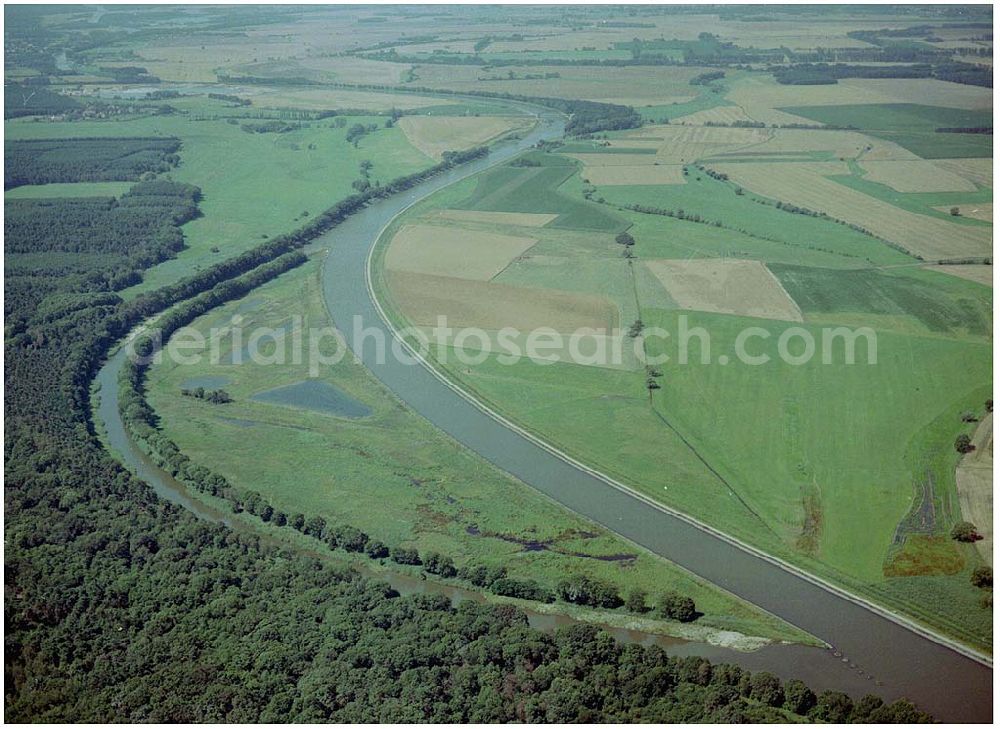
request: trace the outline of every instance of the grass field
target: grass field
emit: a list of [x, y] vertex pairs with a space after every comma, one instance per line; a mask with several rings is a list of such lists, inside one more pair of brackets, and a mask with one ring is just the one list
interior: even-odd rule
[[[320, 380], [371, 411], [367, 417], [339, 417], [296, 406], [255, 400], [260, 393], [308, 380], [308, 365], [157, 365], [150, 371], [149, 398], [167, 433], [197, 463], [205, 464], [242, 486], [260, 491], [276, 508], [292, 513], [301, 511], [352, 524], [385, 541], [452, 554], [459, 565], [469, 560], [506, 565], [511, 574], [553, 584], [568, 574], [582, 572], [614, 582], [622, 588], [640, 586], [654, 593], [672, 587], [693, 596], [706, 615], [699, 624], [775, 638], [800, 639], [797, 631], [733, 599], [593, 525], [575, 517], [473, 456], [401, 405], [348, 356], [322, 372]], [[324, 326], [328, 320], [321, 302], [317, 264], [311, 263], [253, 292], [250, 296], [208, 313], [194, 324], [205, 332], [239, 312], [250, 326], [280, 326], [295, 316], [303, 316], [301, 327]], [[222, 407], [180, 396], [180, 389], [199, 377], [227, 377], [225, 388], [235, 400]], [[254, 457], [263, 448], [281, 456], [264, 460]]]
[[549, 214], [558, 213], [559, 217], [549, 225], [557, 227], [614, 232], [625, 228], [625, 221], [613, 213], [583, 202], [559, 191], [558, 187], [576, 172], [576, 165], [572, 161], [552, 155], [544, 155], [542, 167], [524, 167], [502, 166], [489, 171], [478, 178], [478, 184], [472, 194], [455, 207], [467, 210]]
[[452, 226], [418, 225], [405, 226], [394, 236], [386, 257], [386, 267], [391, 270], [438, 276], [452, 276], [460, 278], [487, 281], [493, 278], [505, 268], [516, 258], [537, 243], [536, 239], [469, 230]]
[[[330, 121], [313, 122], [306, 128], [282, 134], [252, 134], [222, 120], [193, 121], [181, 116], [159, 116], [124, 122], [76, 122], [58, 123], [6, 122], [5, 131], [8, 139], [35, 138], [133, 136], [176, 136], [182, 140], [181, 165], [170, 173], [172, 179], [197, 185], [202, 189], [201, 217], [184, 226], [187, 249], [174, 258], [147, 271], [144, 282], [125, 293], [129, 295], [151, 290], [259, 244], [263, 239], [291, 230], [353, 191], [351, 183], [359, 177], [359, 163], [366, 158], [374, 163], [370, 178], [386, 180], [433, 165], [432, 160], [410, 145], [401, 129], [383, 129], [384, 119], [377, 117], [351, 117], [346, 127], [334, 127]], [[344, 140], [348, 127], [355, 123], [378, 123], [378, 131], [363, 136], [356, 148]]]
[[5, 199], [56, 198], [91, 197], [118, 197], [125, 193], [133, 186], [134, 182], [90, 182], [86, 183], [58, 183], [35, 185], [23, 185], [3, 192]]

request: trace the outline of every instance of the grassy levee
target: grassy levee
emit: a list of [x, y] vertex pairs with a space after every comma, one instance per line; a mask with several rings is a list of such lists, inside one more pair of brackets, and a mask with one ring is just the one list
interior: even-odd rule
[[[643, 324], [673, 332], [675, 339], [646, 341], [647, 354], [671, 351], [653, 390], [647, 390], [647, 373], [641, 369], [612, 369], [559, 362], [542, 366], [524, 359], [512, 366], [491, 355], [481, 364], [458, 363], [450, 350], [447, 362], [435, 364], [480, 400], [577, 459], [670, 506], [979, 649], [991, 650], [992, 633], [979, 591], [969, 584], [970, 571], [982, 562], [974, 550], [949, 540], [948, 530], [961, 517], [954, 494], [955, 436], [970, 428], [958, 418], [965, 409], [980, 412], [991, 389], [992, 291], [976, 284], [915, 267], [916, 260], [873, 237], [833, 221], [779, 210], [691, 168], [684, 185], [599, 188], [585, 204], [623, 217], [636, 241], [631, 262], [633, 292]], [[857, 342], [856, 364], [846, 364], [843, 339], [831, 339], [829, 365], [820, 354], [801, 367], [780, 362], [774, 345], [788, 323], [679, 309], [664, 285], [645, 272], [644, 259], [682, 259], [714, 257], [750, 258], [765, 262], [803, 312], [803, 329], [821, 346], [824, 327], [871, 327], [877, 338], [877, 364], [868, 365], [865, 340]], [[610, 252], [601, 246], [538, 244], [529, 254], [508, 281], [532, 288], [608, 291], [616, 276]], [[411, 210], [384, 232], [373, 261], [373, 285], [397, 327], [407, 324], [382, 269], [384, 251], [399, 226], [443, 208], [472, 207], [495, 192], [488, 184], [504, 182], [504, 199], [513, 199], [509, 179], [479, 177], [444, 190]], [[698, 338], [694, 338], [687, 366], [676, 363], [680, 316], [711, 333], [711, 360], [702, 366]], [[762, 327], [767, 339], [754, 340], [773, 360], [762, 367], [742, 364], [733, 353], [736, 336], [748, 326]], [[625, 209], [635, 203], [700, 216], [701, 222]], [[934, 499], [933, 520], [921, 525], [908, 518], [925, 497]], [[587, 188], [575, 174], [559, 184], [558, 193], [576, 198]], [[605, 233], [612, 252], [616, 248], [611, 231]], [[732, 363], [720, 366], [718, 355], [725, 354]]]
[[[373, 162], [370, 178], [384, 182], [432, 166], [435, 162], [411, 146], [400, 129], [384, 129], [385, 117], [348, 117], [345, 127], [335, 126], [333, 119], [305, 122], [303, 128], [284, 133], [249, 133], [221, 118], [198, 121], [185, 116], [177, 115], [118, 121], [32, 123], [9, 120], [4, 126], [7, 139], [33, 139], [90, 136], [175, 136], [182, 141], [180, 166], [169, 174], [172, 179], [197, 185], [202, 189], [201, 217], [184, 226], [186, 249], [173, 259], [147, 270], [142, 283], [122, 293], [128, 298], [155, 289], [256, 246], [262, 240], [293, 230], [330, 204], [353, 193], [352, 182], [360, 178], [359, 165], [364, 159]], [[357, 148], [345, 139], [350, 126], [357, 124], [377, 124], [379, 129], [360, 138]], [[229, 110], [221, 103], [205, 100], [205, 105], [214, 104], [220, 116]]]
[[[322, 516], [332, 523], [350, 523], [386, 543], [416, 547], [420, 552], [437, 551], [454, 557], [457, 565], [474, 562], [506, 566], [511, 575], [553, 586], [568, 574], [582, 573], [614, 583], [623, 593], [636, 586], [649, 592], [651, 599], [666, 588], [692, 595], [705, 615], [692, 627], [654, 621], [645, 626], [661, 632], [708, 638], [718, 629], [782, 640], [809, 641], [809, 637], [616, 536], [566, 511], [462, 448], [404, 407], [348, 355], [335, 365], [324, 367], [318, 378], [372, 410], [365, 418], [342, 417], [297, 403], [261, 402], [253, 396], [314, 377], [306, 364], [212, 364], [180, 365], [166, 360], [148, 371], [148, 401], [159, 416], [163, 433], [196, 463], [209, 467], [233, 483], [256, 490], [279, 511]], [[267, 326], [284, 331], [284, 345], [266, 344], [261, 353], [268, 358], [283, 350], [294, 330], [330, 326], [322, 301], [317, 263], [311, 263], [197, 319], [193, 326], [206, 334], [241, 314], [245, 327]], [[181, 389], [195, 387], [204, 377], [226, 378], [221, 385], [235, 400], [222, 406], [182, 396]], [[618, 611], [606, 620], [623, 625], [638, 619]], [[265, 448], [283, 455], [263, 461], [253, 456]], [[575, 615], [575, 607], [560, 603], [558, 610]], [[223, 342], [223, 363], [229, 350]]]

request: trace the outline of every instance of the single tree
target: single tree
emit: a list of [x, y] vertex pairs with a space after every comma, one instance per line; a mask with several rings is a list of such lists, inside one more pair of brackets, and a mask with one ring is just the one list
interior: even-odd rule
[[951, 531], [951, 538], [957, 541], [966, 542], [973, 542], [981, 538], [975, 525], [966, 521], [955, 523]]

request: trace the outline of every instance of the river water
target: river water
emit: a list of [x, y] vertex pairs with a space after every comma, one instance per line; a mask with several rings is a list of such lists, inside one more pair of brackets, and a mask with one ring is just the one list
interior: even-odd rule
[[[943, 721], [988, 722], [992, 720], [992, 669], [690, 523], [609, 485], [606, 481], [567, 462], [482, 411], [421, 366], [404, 363], [393, 357], [377, 360], [373, 346], [355, 348], [352, 338], [354, 316], [361, 316], [365, 328], [380, 328], [389, 342], [392, 338], [370, 295], [366, 279], [369, 252], [384, 227], [407, 207], [444, 187], [517, 154], [542, 139], [561, 136], [563, 118], [542, 111], [538, 127], [522, 139], [495, 148], [487, 158], [476, 160], [366, 208], [312, 243], [311, 249], [329, 248], [323, 269], [323, 292], [329, 312], [359, 358], [383, 384], [410, 407], [470, 449], [563, 505], [823, 639], [831, 648], [773, 645], [748, 653], [628, 631], [612, 630], [620, 640], [661, 644], [673, 654], [702, 655], [714, 661], [729, 661], [754, 670], [768, 670], [784, 678], [801, 678], [816, 690], [837, 689], [856, 696], [875, 692], [889, 701], [904, 695]], [[127, 437], [117, 409], [117, 374], [124, 356], [121, 352], [109, 359], [98, 375], [101, 395], [97, 417], [103, 422], [112, 448], [160, 495], [204, 517], [232, 524], [231, 519], [191, 498], [179, 484], [149, 461]], [[476, 593], [390, 575], [377, 574], [402, 592], [421, 590], [444, 591], [455, 599], [483, 599]], [[529, 616], [535, 626], [549, 629], [568, 619], [536, 614]]]

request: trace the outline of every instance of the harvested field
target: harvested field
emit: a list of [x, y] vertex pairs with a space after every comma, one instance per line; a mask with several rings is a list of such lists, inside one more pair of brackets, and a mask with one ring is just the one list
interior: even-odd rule
[[956, 206], [959, 210], [959, 214], [963, 217], [992, 222], [993, 218], [993, 203], [969, 203], [965, 204], [937, 206], [935, 209], [940, 211], [949, 213]]
[[[756, 129], [711, 127], [686, 127], [674, 125], [648, 126], [633, 133], [639, 141], [656, 137], [659, 143], [656, 159], [662, 163], [688, 163], [697, 159], [725, 152], [733, 152], [757, 146], [767, 141], [771, 135], [768, 130]], [[625, 136], [622, 141], [628, 140], [631, 145], [631, 136]], [[644, 160], [648, 164], [653, 160]]]
[[977, 184], [989, 187], [993, 186], [993, 160], [989, 158], [961, 158], [957, 159], [934, 159], [934, 164], [943, 169], [961, 176]]
[[386, 267], [390, 270], [438, 276], [486, 281], [494, 277], [512, 261], [536, 243], [537, 239], [470, 230], [460, 228], [418, 224], [405, 226], [393, 238], [386, 254]]
[[672, 124], [683, 125], [701, 126], [709, 122], [729, 124], [736, 122], [752, 121], [751, 119], [741, 107], [733, 105], [734, 106], [721, 106], [697, 112], [671, 120]]
[[966, 109], [987, 109], [992, 107], [992, 90], [984, 88], [931, 79], [841, 79], [837, 84], [804, 86], [779, 84], [772, 79], [761, 77], [749, 77], [735, 84], [727, 96], [729, 100], [744, 108], [751, 118], [770, 124], [803, 123], [811, 120], [779, 110], [786, 107], [873, 104], [897, 104], [902, 103], [923, 104]]
[[572, 332], [584, 328], [610, 331], [620, 325], [617, 307], [607, 297], [513, 286], [495, 283], [396, 271], [390, 271], [388, 277], [389, 287], [403, 314], [416, 325], [435, 326], [439, 316], [446, 316], [451, 327], [476, 327], [491, 330], [513, 327], [523, 331], [547, 327], [560, 332]]
[[559, 214], [533, 213], [519, 213], [447, 209], [436, 211], [431, 214], [442, 219], [464, 222], [530, 227], [541, 227], [551, 222], [557, 218]]
[[976, 547], [991, 566], [993, 561], [993, 521], [992, 510], [993, 492], [992, 481], [993, 467], [992, 463], [993, 451], [992, 413], [988, 413], [982, 420], [973, 437], [974, 451], [965, 455], [956, 470], [956, 483], [962, 515], [965, 520], [975, 524], [983, 539], [977, 542]]
[[582, 171], [582, 178], [595, 185], [667, 185], [684, 184], [683, 165], [671, 165], [614, 165], [594, 167], [589, 165]]
[[413, 109], [432, 106], [440, 106], [443, 102], [439, 98], [406, 94], [399, 94], [358, 91], [330, 88], [293, 88], [254, 86], [239, 89], [240, 97], [250, 98], [255, 106], [274, 107], [287, 107], [292, 106], [303, 109], [320, 110], [342, 108], [369, 109], [373, 111], [387, 111], [393, 109]]
[[[826, 153], [839, 158], [854, 158], [862, 155], [865, 160], [919, 160], [918, 156], [894, 143], [857, 132], [837, 130], [821, 130], [775, 129], [770, 131], [768, 139], [752, 149], [753, 155], [764, 154], [777, 155]], [[731, 156], [739, 156], [740, 152], [727, 152]]]
[[899, 192], [917, 193], [934, 192], [975, 192], [977, 186], [963, 177], [938, 167], [935, 163], [923, 160], [891, 161], [870, 161], [866, 159], [861, 162], [861, 166], [867, 171], [866, 180], [886, 185]]
[[964, 225], [907, 211], [842, 185], [823, 176], [830, 173], [830, 163], [812, 164], [788, 163], [781, 164], [748, 163], [712, 165], [716, 169], [729, 175], [730, 179], [747, 189], [784, 202], [823, 212], [835, 218], [854, 223], [926, 260], [932, 260], [990, 255], [992, 251], [992, 231], [986, 227]]
[[482, 144], [513, 130], [527, 127], [531, 123], [527, 118], [517, 117], [457, 117], [435, 116], [406, 116], [398, 120], [398, 124], [412, 145], [433, 159], [440, 159], [444, 151], [455, 151], [467, 149]]
[[649, 260], [646, 265], [680, 307], [693, 310], [788, 321], [803, 321], [801, 311], [771, 272], [759, 261], [728, 259], [692, 259], [688, 260]]
[[985, 265], [969, 264], [970, 265], [943, 265], [927, 266], [928, 270], [932, 270], [966, 279], [992, 287], [993, 285], [993, 266], [989, 265]]
[[629, 166], [652, 165], [658, 162], [657, 155], [651, 154], [605, 153], [574, 153], [568, 155], [582, 162], [586, 167], [623, 166]]

